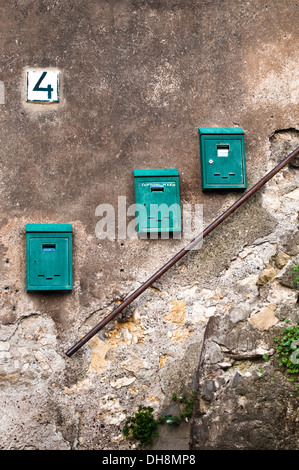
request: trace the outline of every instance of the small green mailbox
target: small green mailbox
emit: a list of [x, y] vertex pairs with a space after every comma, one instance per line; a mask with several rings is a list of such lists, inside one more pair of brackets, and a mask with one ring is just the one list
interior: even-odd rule
[[199, 128], [201, 169], [202, 185], [203, 189], [246, 189], [246, 170], [245, 161], [244, 132], [240, 127], [233, 128]]
[[72, 226], [69, 224], [26, 224], [27, 286], [27, 291], [51, 291], [72, 290]]
[[181, 211], [180, 204], [179, 175], [178, 170], [174, 168], [168, 169], [137, 169], [133, 170], [135, 191], [136, 213], [138, 212], [138, 218], [137, 231], [139, 234], [144, 233], [181, 232]]

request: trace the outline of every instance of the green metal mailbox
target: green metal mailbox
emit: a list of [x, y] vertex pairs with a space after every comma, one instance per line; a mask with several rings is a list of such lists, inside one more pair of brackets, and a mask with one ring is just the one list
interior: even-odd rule
[[245, 161], [244, 132], [240, 127], [233, 128], [199, 128], [201, 168], [202, 185], [203, 189], [246, 189], [246, 170]]
[[148, 233], [153, 232], [157, 233], [166, 232], [181, 232], [181, 211], [180, 204], [179, 175], [178, 170], [174, 168], [168, 169], [137, 169], [133, 170], [135, 191], [136, 211], [139, 217], [137, 227], [137, 233]]
[[72, 290], [72, 226], [69, 224], [26, 224], [27, 286], [27, 291], [41, 291]]

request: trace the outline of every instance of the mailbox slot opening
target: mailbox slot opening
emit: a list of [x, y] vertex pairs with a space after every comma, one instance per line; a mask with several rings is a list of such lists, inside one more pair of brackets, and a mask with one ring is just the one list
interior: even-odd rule
[[164, 186], [160, 185], [150, 185], [151, 192], [157, 191], [160, 192], [164, 192]]
[[42, 246], [42, 251], [49, 251], [51, 252], [56, 251], [56, 244], [43, 243]]
[[217, 156], [220, 157], [228, 157], [229, 148], [229, 144], [217, 144]]

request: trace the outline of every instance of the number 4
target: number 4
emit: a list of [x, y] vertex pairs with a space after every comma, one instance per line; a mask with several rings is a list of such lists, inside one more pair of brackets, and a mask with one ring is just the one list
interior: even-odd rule
[[47, 91], [48, 93], [48, 99], [51, 99], [53, 89], [50, 84], [46, 87], [40, 87], [41, 82], [42, 82], [45, 77], [47, 73], [48, 72], [43, 72], [41, 76], [37, 82], [33, 89], [33, 91]]

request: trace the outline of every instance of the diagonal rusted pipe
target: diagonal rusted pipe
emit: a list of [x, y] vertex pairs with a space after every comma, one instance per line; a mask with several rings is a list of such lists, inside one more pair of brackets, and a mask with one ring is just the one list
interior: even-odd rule
[[202, 232], [197, 236], [171, 259], [161, 268], [145, 282], [131, 294], [107, 316], [66, 352], [66, 355], [70, 357], [88, 341], [99, 331], [126, 307], [130, 304], [159, 278], [192, 249], [205, 237], [238, 208], [276, 174], [294, 158], [299, 155], [299, 147], [298, 147], [249, 190], [245, 193], [229, 208], [217, 218]]

